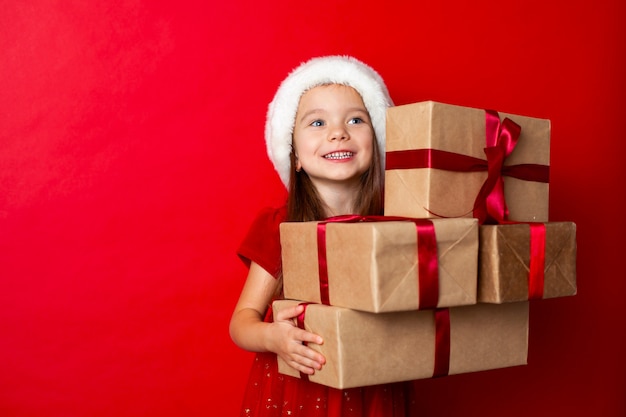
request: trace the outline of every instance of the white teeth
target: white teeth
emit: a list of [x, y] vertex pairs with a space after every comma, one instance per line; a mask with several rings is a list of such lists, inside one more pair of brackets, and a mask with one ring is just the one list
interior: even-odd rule
[[353, 156], [353, 152], [334, 152], [324, 156], [324, 158], [328, 159], [332, 159], [336, 160], [341, 159], [345, 159], [349, 158]]

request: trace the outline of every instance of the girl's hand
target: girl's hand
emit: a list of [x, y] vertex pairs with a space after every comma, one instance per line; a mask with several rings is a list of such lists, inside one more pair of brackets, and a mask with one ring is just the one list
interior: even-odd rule
[[323, 340], [320, 336], [297, 327], [296, 322], [296, 317], [303, 312], [305, 307], [301, 305], [297, 305], [278, 312], [276, 318], [269, 330], [271, 350], [283, 359], [288, 364], [293, 368], [300, 372], [310, 375], [314, 374], [315, 370], [320, 370], [325, 363], [325, 359], [323, 355], [304, 345], [303, 342], [319, 344], [323, 344]]
[[306, 374], [312, 374], [326, 363], [324, 356], [303, 344], [303, 342], [320, 344], [324, 341], [320, 336], [298, 328], [296, 324], [296, 317], [303, 312], [304, 306], [297, 305], [276, 314], [275, 322], [264, 322], [266, 310], [278, 288], [278, 281], [255, 262], [251, 262], [249, 273], [238, 302], [231, 317], [230, 328], [231, 337], [236, 344], [244, 349], [255, 352], [274, 352], [293, 368]]

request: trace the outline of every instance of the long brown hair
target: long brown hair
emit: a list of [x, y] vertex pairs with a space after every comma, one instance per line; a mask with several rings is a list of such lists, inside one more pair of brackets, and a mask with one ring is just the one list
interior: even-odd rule
[[[325, 206], [309, 177], [304, 171], [296, 172], [295, 168], [296, 164], [295, 155], [293, 149], [290, 155], [290, 169], [289, 190], [287, 202], [287, 221], [313, 221], [325, 218]], [[373, 151], [369, 169], [361, 175], [360, 188], [355, 206], [355, 214], [366, 215], [383, 215], [383, 187], [384, 183], [382, 170], [381, 155], [377, 140], [373, 136]]]

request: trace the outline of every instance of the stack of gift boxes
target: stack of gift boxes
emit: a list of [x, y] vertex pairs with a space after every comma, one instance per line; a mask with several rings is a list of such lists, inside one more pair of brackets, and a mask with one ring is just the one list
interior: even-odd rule
[[326, 365], [312, 376], [302, 375], [279, 359], [279, 372], [336, 388], [346, 388], [458, 374], [527, 364], [528, 345], [529, 300], [568, 296], [576, 294], [576, 232], [574, 222], [548, 222], [550, 121], [429, 101], [388, 108], [387, 121], [384, 216], [342, 216], [319, 222], [281, 223], [284, 299], [273, 302], [274, 313], [295, 304], [305, 304], [306, 310], [298, 319], [298, 325], [325, 338], [322, 345], [309, 344], [326, 357]]

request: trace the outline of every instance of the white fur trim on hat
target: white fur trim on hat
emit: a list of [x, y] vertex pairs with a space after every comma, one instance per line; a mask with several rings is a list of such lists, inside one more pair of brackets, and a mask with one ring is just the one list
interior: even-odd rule
[[290, 174], [290, 156], [295, 118], [300, 99], [303, 93], [316, 86], [328, 84], [340, 84], [352, 87], [360, 94], [371, 119], [380, 151], [382, 163], [384, 169], [386, 108], [394, 105], [382, 78], [374, 69], [353, 57], [345, 56], [327, 56], [310, 59], [294, 69], [281, 84], [268, 108], [265, 130], [265, 136], [268, 155], [285, 186], [288, 186]]

